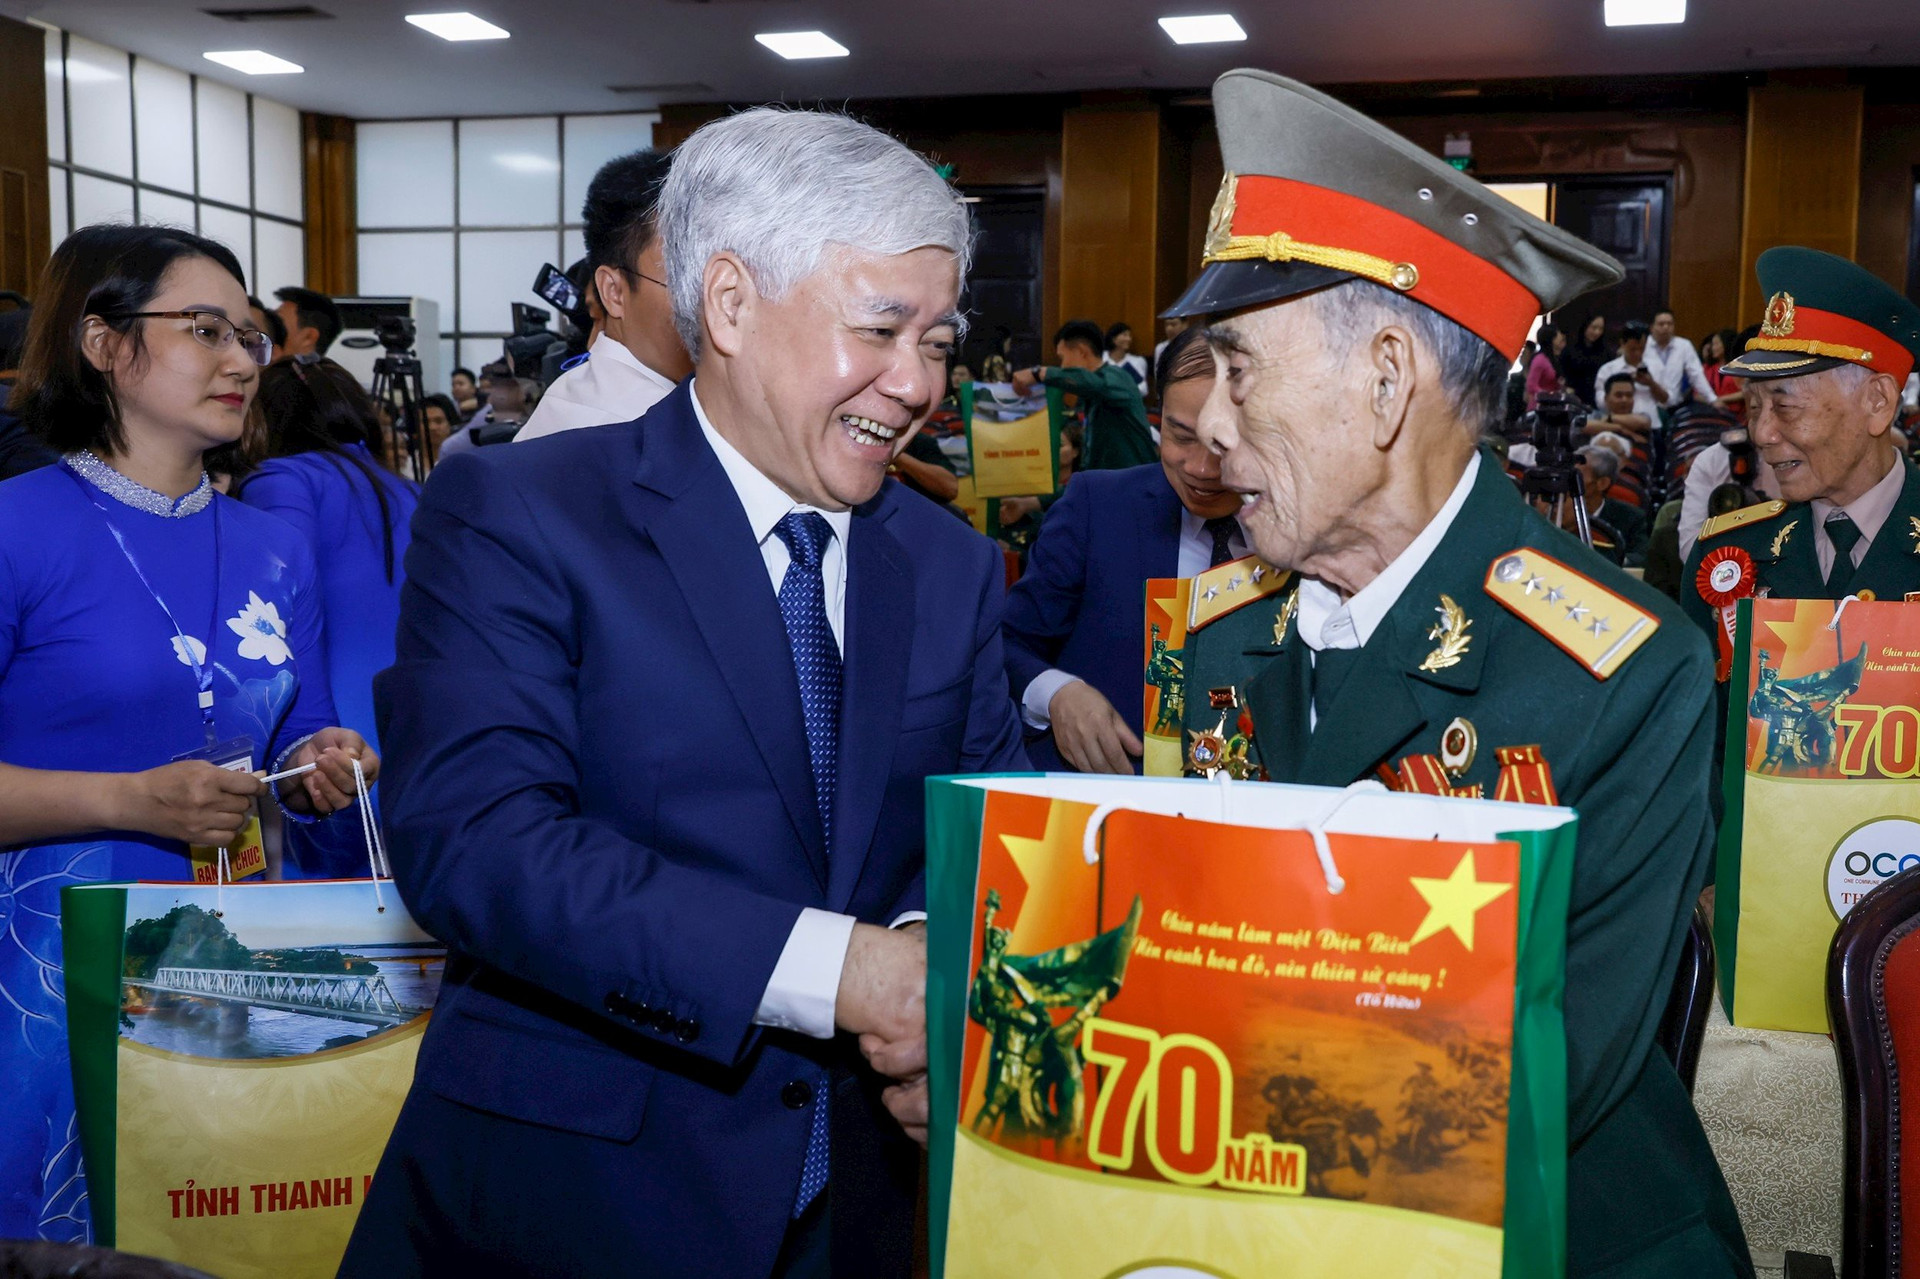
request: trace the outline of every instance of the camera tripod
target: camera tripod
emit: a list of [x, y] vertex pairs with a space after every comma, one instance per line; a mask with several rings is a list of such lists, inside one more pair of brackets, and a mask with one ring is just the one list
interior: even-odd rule
[[416, 481], [423, 481], [434, 462], [432, 441], [429, 437], [424, 419], [425, 396], [419, 359], [410, 350], [398, 351], [388, 348], [388, 352], [375, 362], [371, 390], [375, 402], [393, 406], [395, 414], [395, 429], [406, 449], [408, 471]]
[[1543, 394], [1525, 420], [1536, 451], [1536, 463], [1525, 471], [1520, 485], [1526, 498], [1543, 500], [1547, 506], [1547, 518], [1557, 527], [1565, 527], [1562, 522], [1568, 500], [1572, 502], [1575, 516], [1574, 532], [1587, 547], [1594, 544], [1583, 482], [1573, 441], [1576, 406], [1564, 395]]

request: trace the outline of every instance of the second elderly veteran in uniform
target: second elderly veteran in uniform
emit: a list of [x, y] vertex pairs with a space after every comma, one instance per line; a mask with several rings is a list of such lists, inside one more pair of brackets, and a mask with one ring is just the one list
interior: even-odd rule
[[1900, 599], [1920, 588], [1920, 469], [1903, 458], [1891, 429], [1899, 416], [1902, 389], [1920, 351], [1920, 308], [1865, 269], [1841, 257], [1790, 245], [1769, 250], [1756, 263], [1760, 287], [1768, 301], [1761, 334], [1723, 371], [1746, 380], [1749, 431], [1764, 464], [1777, 478], [1781, 498], [1718, 516], [1705, 522], [1682, 579], [1682, 599], [1690, 615], [1716, 638], [1723, 675], [1731, 652], [1730, 619], [1736, 600], [1747, 597]]
[[1273, 781], [1342, 786], [1379, 775], [1412, 790], [1564, 803], [1580, 813], [1566, 960], [1569, 1275], [1699, 1279], [1752, 1273], [1740, 1224], [1687, 1092], [1654, 1042], [1714, 838], [1708, 798], [1713, 672], [1709, 649], [1675, 606], [1536, 515], [1477, 442], [1500, 413], [1508, 368], [1535, 316], [1622, 277], [1614, 260], [1524, 212], [1395, 134], [1312, 89], [1267, 73], [1232, 71], [1213, 92], [1227, 178], [1208, 235], [1205, 269], [1172, 314], [1216, 314], [1210, 334], [1226, 368], [1200, 418], [1200, 434], [1223, 453], [1223, 483], [1245, 494], [1241, 518], [1257, 551], [1301, 584], [1262, 603], [1276, 630], [1243, 690], [1259, 761]]

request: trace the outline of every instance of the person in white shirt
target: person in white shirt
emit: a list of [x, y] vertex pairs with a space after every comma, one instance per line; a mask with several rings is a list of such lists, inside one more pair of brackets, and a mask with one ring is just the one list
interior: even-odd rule
[[670, 297], [665, 284], [664, 255], [655, 220], [658, 197], [670, 169], [670, 154], [645, 149], [607, 162], [593, 177], [582, 210], [587, 257], [602, 318], [602, 330], [589, 349], [588, 358], [553, 381], [515, 442], [532, 440], [568, 430], [635, 420], [668, 394], [693, 367], [674, 325]]
[[1125, 369], [1144, 395], [1149, 381], [1149, 370], [1145, 358], [1132, 352], [1133, 335], [1131, 328], [1123, 322], [1117, 322], [1108, 328], [1105, 335], [1106, 362]]
[[1592, 391], [1593, 404], [1606, 405], [1607, 383], [1615, 374], [1626, 373], [1634, 379], [1635, 389], [1632, 412], [1645, 417], [1651, 422], [1658, 422], [1660, 409], [1668, 406], [1669, 397], [1666, 388], [1654, 378], [1646, 362], [1649, 328], [1639, 321], [1630, 321], [1622, 328], [1620, 354], [1599, 368]]
[[1675, 318], [1671, 310], [1663, 309], [1655, 313], [1645, 354], [1646, 365], [1653, 379], [1666, 394], [1662, 402], [1665, 407], [1676, 408], [1692, 399], [1715, 403], [1717, 396], [1706, 376], [1695, 348], [1688, 339], [1676, 336]]

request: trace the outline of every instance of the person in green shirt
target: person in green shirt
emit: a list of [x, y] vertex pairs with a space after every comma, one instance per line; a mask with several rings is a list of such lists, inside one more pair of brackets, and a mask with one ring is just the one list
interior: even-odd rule
[[1037, 384], [1056, 386], [1076, 397], [1084, 426], [1085, 445], [1079, 466], [1080, 470], [1121, 469], [1157, 461], [1157, 452], [1140, 388], [1124, 367], [1105, 361], [1105, 334], [1093, 321], [1075, 320], [1063, 325], [1054, 338], [1058, 367], [1038, 366], [1013, 373], [1014, 392], [1024, 396]]

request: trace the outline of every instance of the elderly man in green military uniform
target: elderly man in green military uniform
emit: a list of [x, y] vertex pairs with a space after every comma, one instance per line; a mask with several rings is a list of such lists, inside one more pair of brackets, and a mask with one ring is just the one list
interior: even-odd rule
[[1683, 576], [1682, 599], [1689, 613], [1728, 652], [1731, 609], [1744, 597], [1899, 599], [1920, 589], [1920, 470], [1902, 457], [1891, 428], [1899, 416], [1902, 388], [1920, 350], [1920, 308], [1860, 266], [1833, 255], [1801, 247], [1778, 247], [1760, 255], [1756, 273], [1768, 302], [1760, 337], [1722, 370], [1745, 379], [1749, 429], [1762, 460], [1778, 479], [1782, 497], [1707, 520]]
[[1243, 525], [1263, 560], [1292, 571], [1298, 586], [1264, 604], [1275, 627], [1242, 686], [1258, 757], [1272, 780], [1339, 786], [1374, 777], [1411, 790], [1567, 804], [1581, 813], [1567, 945], [1569, 1275], [1702, 1278], [1752, 1273], [1738, 1219], [1687, 1094], [1654, 1040], [1713, 840], [1708, 794], [1712, 665], [1707, 647], [1674, 606], [1536, 515], [1476, 443], [1500, 411], [1507, 369], [1535, 315], [1621, 278], [1615, 261], [1520, 210], [1412, 144], [1308, 87], [1265, 73], [1237, 70], [1218, 80], [1213, 93], [1227, 177], [1208, 233], [1204, 271], [1173, 312], [1216, 315], [1210, 333], [1224, 370], [1200, 420], [1200, 434], [1223, 454], [1223, 482], [1244, 493]]

